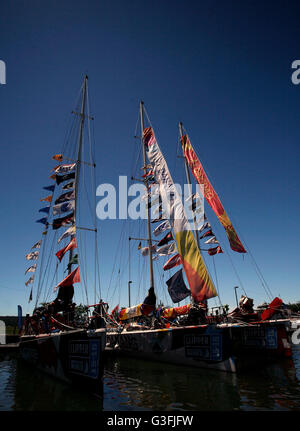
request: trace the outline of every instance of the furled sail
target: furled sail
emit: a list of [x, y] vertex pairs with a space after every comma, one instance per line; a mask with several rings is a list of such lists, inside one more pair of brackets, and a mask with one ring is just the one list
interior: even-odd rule
[[204, 197], [207, 201], [217, 216], [220, 222], [225, 229], [231, 248], [235, 251], [241, 253], [247, 253], [243, 246], [231, 222], [222, 205], [218, 196], [212, 186], [193, 148], [187, 135], [181, 137], [181, 142], [184, 154], [191, 170], [195, 178], [199, 185], [203, 185], [203, 191]]
[[185, 214], [184, 208], [180, 197], [174, 184], [167, 165], [158, 145], [152, 128], [148, 127], [143, 130], [144, 142], [149, 160], [152, 165], [155, 177], [160, 186], [160, 190], [162, 202], [169, 210], [170, 214], [169, 218], [173, 227], [179, 255], [180, 255], [192, 295], [196, 301], [202, 301], [217, 296], [217, 293], [202, 258], [191, 229]]

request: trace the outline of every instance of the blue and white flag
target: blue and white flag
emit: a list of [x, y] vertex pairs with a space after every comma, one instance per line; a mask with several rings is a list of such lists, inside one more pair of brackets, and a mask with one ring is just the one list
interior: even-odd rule
[[166, 230], [171, 229], [171, 228], [170, 224], [168, 220], [165, 221], [158, 226], [157, 226], [153, 232], [154, 236], [158, 236], [158, 235]]
[[66, 202], [53, 206], [53, 214], [54, 216], [60, 214], [71, 211], [73, 211], [75, 207], [75, 200], [71, 200], [71, 201]]

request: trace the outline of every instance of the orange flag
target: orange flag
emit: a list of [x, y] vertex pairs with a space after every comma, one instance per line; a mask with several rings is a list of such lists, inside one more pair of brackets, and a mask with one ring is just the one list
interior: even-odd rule
[[63, 155], [62, 154], [58, 154], [56, 155], [55, 155], [51, 158], [54, 160], [56, 160], [60, 162], [63, 160]]
[[46, 201], [50, 203], [52, 200], [52, 195], [50, 195], [42, 199], [39, 200], [41, 201]]
[[194, 151], [192, 146], [187, 135], [181, 137], [181, 142], [184, 154], [191, 170], [195, 178], [199, 185], [203, 185], [204, 191], [203, 190], [204, 197], [207, 201], [217, 216], [220, 222], [225, 229], [231, 248], [235, 251], [241, 253], [247, 253], [243, 246], [231, 222], [222, 205], [218, 196], [212, 186], [195, 152]]

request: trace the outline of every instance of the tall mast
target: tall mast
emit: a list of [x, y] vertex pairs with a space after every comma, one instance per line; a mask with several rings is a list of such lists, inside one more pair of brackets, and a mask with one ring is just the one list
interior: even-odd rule
[[[77, 158], [76, 162], [75, 181], [75, 205], [74, 226], [76, 223], [77, 208], [78, 190], [80, 170], [81, 158], [83, 139], [83, 135], [85, 116], [86, 97], [87, 89], [87, 82], [89, 76], [85, 75], [83, 84], [82, 93], [82, 98], [80, 116], [80, 125], [78, 143]], [[69, 256], [69, 268], [68, 273], [70, 274], [72, 271], [72, 264], [70, 264], [73, 257], [73, 249], [71, 249]], [[76, 235], [72, 235], [72, 240]]]
[[[190, 175], [188, 164], [184, 153], [183, 153], [185, 168], [186, 176], [189, 189], [189, 194], [191, 197], [192, 193], [192, 189]], [[196, 219], [196, 217], [194, 209], [192, 208], [193, 215], [193, 219], [195, 232], [196, 239], [198, 248], [201, 254], [200, 248], [200, 244], [198, 234]], [[182, 122], [179, 122], [179, 130], [180, 136], [182, 139], [183, 133]], [[193, 198], [192, 200], [192, 206], [193, 204]]]
[[[147, 226], [148, 236], [149, 260], [150, 282], [150, 288], [153, 287], [154, 289], [153, 261], [152, 260], [152, 243], [150, 219], [150, 197], [148, 193], [147, 206]], [[144, 104], [142, 100], [140, 103], [140, 108], [141, 130], [141, 141], [143, 152], [144, 170], [145, 178], [145, 182], [147, 190], [147, 194], [148, 192], [148, 180], [146, 175], [147, 171], [146, 149], [145, 148], [143, 132], [144, 130], [144, 115], [143, 106]]]

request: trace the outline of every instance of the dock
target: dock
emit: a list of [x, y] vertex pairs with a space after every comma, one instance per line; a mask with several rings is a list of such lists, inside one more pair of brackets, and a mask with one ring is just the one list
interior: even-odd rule
[[7, 344], [0, 344], [0, 355], [3, 354], [14, 352], [17, 352], [19, 347], [19, 343], [11, 343]]

